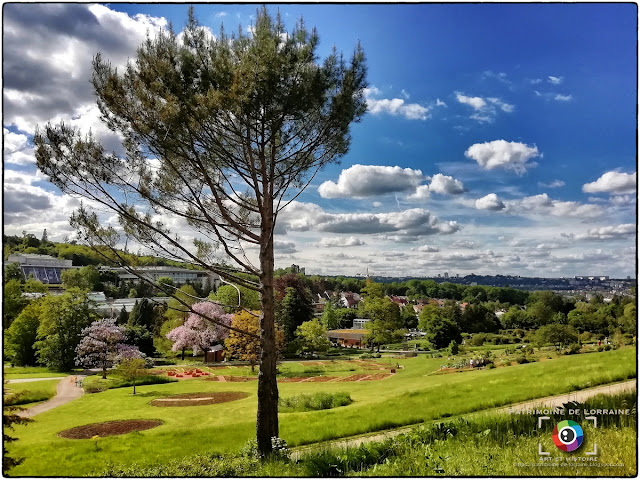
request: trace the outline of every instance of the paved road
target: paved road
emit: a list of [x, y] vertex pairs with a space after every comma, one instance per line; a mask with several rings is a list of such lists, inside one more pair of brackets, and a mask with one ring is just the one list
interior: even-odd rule
[[[560, 395], [540, 398], [520, 403], [497, 409], [492, 409], [469, 413], [465, 415], [494, 411], [501, 413], [510, 413], [515, 410], [528, 409], [535, 407], [551, 407], [560, 406], [570, 401], [582, 402], [587, 399], [601, 393], [618, 393], [630, 390], [636, 389], [636, 379], [624, 382], [604, 385], [588, 389], [567, 393]], [[317, 444], [306, 445], [293, 450], [292, 457], [294, 460], [299, 458], [307, 452], [319, 448], [334, 447], [339, 448], [354, 447], [366, 443], [376, 441], [382, 441], [387, 438], [410, 432], [416, 425], [412, 425], [393, 430], [389, 430], [381, 433], [376, 433], [340, 440], [324, 442]]]
[[76, 380], [83, 379], [87, 376], [84, 375], [75, 375], [71, 376], [65, 377], [57, 384], [57, 393], [52, 399], [19, 412], [18, 415], [25, 417], [32, 417], [39, 414], [65, 404], [83, 395], [83, 389], [76, 386]]
[[61, 380], [66, 377], [61, 377], [59, 376], [57, 377], [34, 378], [13, 379], [10, 379], [6, 382], [10, 384], [13, 383], [24, 383], [40, 381], [53, 380]]

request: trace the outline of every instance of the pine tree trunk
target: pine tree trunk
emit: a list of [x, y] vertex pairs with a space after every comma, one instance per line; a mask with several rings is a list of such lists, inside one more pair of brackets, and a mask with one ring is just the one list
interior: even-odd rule
[[261, 456], [266, 457], [272, 452], [271, 438], [279, 436], [278, 417], [278, 390], [276, 374], [277, 368], [277, 355], [275, 333], [275, 304], [273, 284], [274, 270], [273, 236], [273, 202], [265, 201], [265, 212], [263, 212], [261, 232], [263, 240], [260, 250], [261, 286], [261, 295], [262, 313], [260, 317], [261, 343], [261, 357], [258, 378], [258, 404], [256, 429], [258, 449]]

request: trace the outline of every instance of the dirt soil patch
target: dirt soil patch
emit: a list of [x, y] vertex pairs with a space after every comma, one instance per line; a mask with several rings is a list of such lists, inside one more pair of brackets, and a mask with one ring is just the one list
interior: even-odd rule
[[60, 432], [57, 436], [70, 439], [90, 439], [97, 435], [101, 437], [120, 435], [136, 431], [140, 431], [150, 429], [161, 425], [163, 422], [159, 420], [120, 420], [84, 425]]
[[357, 381], [369, 376], [369, 374], [354, 374], [349, 376], [338, 379], [336, 382], [344, 382]]
[[307, 377], [290, 377], [277, 379], [279, 383], [296, 383], [303, 382], [307, 383], [324, 382], [329, 382], [339, 377], [332, 376], [311, 376]]
[[195, 393], [176, 395], [164, 398], [159, 398], [150, 402], [151, 406], [168, 407], [195, 406], [222, 403], [233, 401], [248, 397], [250, 395], [245, 392], [208, 392], [204, 393]]

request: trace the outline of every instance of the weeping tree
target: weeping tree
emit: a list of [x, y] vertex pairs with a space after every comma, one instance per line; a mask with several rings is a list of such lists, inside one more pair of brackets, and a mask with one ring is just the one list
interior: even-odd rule
[[[301, 21], [288, 33], [279, 16], [272, 18], [264, 7], [257, 12], [255, 27], [248, 33], [225, 34], [224, 30], [214, 37], [198, 23], [191, 8], [184, 31], [179, 36], [169, 28], [141, 44], [134, 59], [120, 72], [98, 54], [94, 59], [92, 81], [103, 122], [123, 139], [123, 154], [109, 153], [96, 138], [63, 124], [44, 126], [34, 136], [38, 166], [63, 192], [87, 199], [70, 219], [81, 237], [92, 246], [107, 245], [112, 251], [110, 256], [126, 267], [125, 259], [116, 253], [123, 234], [160, 257], [186, 262], [219, 275], [225, 282], [259, 292], [261, 303], [259, 335], [227, 325], [228, 329], [260, 339], [261, 353], [258, 386], [257, 447], [262, 455], [270, 454], [272, 437], [278, 437], [275, 318], [274, 309], [274, 230], [279, 212], [296, 198], [324, 165], [338, 160], [350, 148], [350, 123], [359, 121], [367, 109], [362, 90], [367, 86], [364, 54], [359, 44], [348, 61], [334, 49], [322, 63], [317, 56], [318, 35]], [[119, 225], [101, 225], [96, 210], [102, 208], [116, 216]], [[180, 238], [176, 231], [191, 230], [194, 246]], [[257, 260], [247, 253], [247, 246], [258, 250]], [[169, 285], [162, 286], [167, 295], [174, 292]]]

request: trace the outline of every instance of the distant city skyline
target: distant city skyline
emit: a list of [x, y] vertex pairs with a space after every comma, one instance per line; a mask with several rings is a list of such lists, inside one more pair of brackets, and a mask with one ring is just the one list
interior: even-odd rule
[[[309, 274], [354, 275], [369, 269], [373, 276], [492, 275], [567, 277], [595, 274], [617, 278], [636, 277], [636, 195], [637, 13], [635, 4], [567, 4], [267, 5], [271, 13], [279, 10], [289, 31], [302, 14], [308, 27], [317, 26], [320, 37], [319, 56], [321, 60], [334, 45], [348, 57], [359, 40], [369, 62], [368, 113], [352, 130], [352, 146], [339, 165], [328, 166], [280, 216], [275, 241], [277, 268], [298, 264]], [[97, 135], [110, 150], [121, 151], [118, 138], [101, 123], [90, 85], [92, 56], [98, 52], [122, 67], [146, 36], [172, 23], [177, 32], [185, 24], [187, 5], [168, 4], [23, 4], [4, 5], [3, 67], [4, 81], [4, 225], [6, 234], [31, 233], [39, 237], [45, 227], [51, 241], [75, 237], [68, 218], [80, 202], [62, 194], [36, 170], [32, 140], [36, 127], [61, 120]], [[250, 32], [257, 5], [195, 4], [200, 23], [215, 36], [222, 21], [228, 33], [240, 26]], [[194, 238], [190, 228], [166, 219], [188, 244]], [[115, 217], [104, 213], [100, 219], [115, 226]]]

